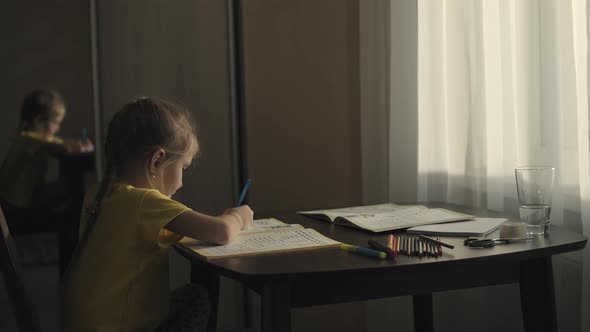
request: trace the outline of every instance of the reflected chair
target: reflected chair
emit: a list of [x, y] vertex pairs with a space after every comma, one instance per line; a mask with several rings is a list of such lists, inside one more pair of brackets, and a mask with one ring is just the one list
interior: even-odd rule
[[18, 262], [16, 248], [1, 207], [0, 208], [0, 226], [1, 232], [0, 247], [1, 269], [7, 292], [12, 302], [12, 306], [19, 331], [26, 332], [33, 332], [42, 331], [40, 322], [38, 315], [25, 286], [23, 275]]
[[15, 207], [0, 199], [0, 206], [2, 206], [3, 214], [18, 251], [19, 262], [22, 267], [31, 266], [36, 266], [57, 265], [59, 262], [59, 250], [62, 248], [57, 248], [60, 243], [59, 240], [62, 233], [62, 226], [63, 222], [69, 216], [66, 214], [55, 214], [36, 212], [31, 209]]

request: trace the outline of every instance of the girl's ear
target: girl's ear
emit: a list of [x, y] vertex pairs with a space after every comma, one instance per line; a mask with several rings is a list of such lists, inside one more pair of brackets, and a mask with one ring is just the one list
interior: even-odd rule
[[149, 171], [151, 175], [155, 175], [156, 174], [158, 169], [161, 165], [164, 160], [165, 154], [166, 154], [164, 149], [160, 148], [153, 152], [150, 158], [148, 168], [149, 166]]

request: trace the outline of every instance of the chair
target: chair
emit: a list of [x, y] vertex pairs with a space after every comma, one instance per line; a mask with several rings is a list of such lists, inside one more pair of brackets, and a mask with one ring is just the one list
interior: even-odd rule
[[6, 289], [11, 299], [13, 310], [19, 330], [23, 332], [33, 332], [42, 331], [40, 321], [34, 306], [24, 284], [23, 275], [17, 260], [16, 248], [3, 213], [0, 206], [0, 227], [1, 231], [0, 252], [1, 263], [0, 267], [5, 281]]
[[[85, 191], [85, 174], [95, 170], [95, 159], [93, 153], [83, 153], [79, 154], [65, 154], [57, 156], [58, 162], [60, 187], [64, 187], [66, 193], [72, 200], [71, 206], [63, 211], [59, 212], [45, 212], [38, 209], [16, 207], [0, 198], [0, 204], [3, 208], [4, 214], [8, 222], [9, 228], [13, 235], [24, 235], [53, 233], [58, 235], [58, 248], [57, 261], [60, 273], [63, 273], [77, 244], [80, 213], [81, 213]], [[43, 257], [32, 256], [29, 263], [35, 265], [55, 264], [55, 258], [42, 255]], [[26, 265], [26, 261], [20, 263]]]
[[66, 219], [67, 215], [62, 215], [37, 212], [31, 209], [22, 208], [18, 208], [0, 199], [0, 206], [2, 207], [4, 218], [7, 224], [18, 252], [18, 259], [21, 267], [30, 266], [34, 266], [55, 265], [60, 263], [58, 250], [56, 240], [59, 242], [62, 230], [62, 220]]

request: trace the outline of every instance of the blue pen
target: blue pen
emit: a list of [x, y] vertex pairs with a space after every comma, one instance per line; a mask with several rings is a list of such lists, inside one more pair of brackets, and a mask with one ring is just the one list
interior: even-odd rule
[[239, 198], [238, 202], [236, 206], [241, 206], [244, 200], [246, 193], [251, 182], [251, 179], [248, 179], [245, 184]]

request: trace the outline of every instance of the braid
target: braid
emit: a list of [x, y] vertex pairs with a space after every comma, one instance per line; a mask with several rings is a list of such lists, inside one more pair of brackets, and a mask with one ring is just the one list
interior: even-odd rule
[[100, 208], [102, 201], [106, 195], [111, 189], [114, 179], [115, 167], [109, 163], [105, 172], [105, 176], [101, 182], [98, 190], [93, 201], [90, 205], [83, 208], [83, 213], [87, 215], [86, 226], [71, 257], [64, 274], [64, 281], [66, 281], [69, 273], [73, 265], [79, 258], [99, 216]]
[[112, 165], [108, 165], [106, 170], [104, 179], [102, 180], [96, 195], [93, 201], [90, 206], [85, 207], [84, 213], [88, 214], [87, 215], [86, 230], [85, 228], [84, 234], [89, 233], [89, 229], [93, 227], [97, 219], [99, 214], [102, 201], [106, 195], [111, 189], [114, 178], [114, 168]]
[[86, 223], [85, 228], [71, 257], [67, 268], [64, 274], [64, 281], [66, 281], [69, 273], [73, 265], [80, 257], [99, 216], [101, 204], [105, 196], [111, 191], [112, 185], [116, 177], [117, 168], [120, 167], [121, 162], [119, 157], [120, 153], [117, 149], [117, 144], [113, 143], [112, 131], [118, 124], [121, 112], [115, 114], [109, 125], [107, 138], [104, 145], [104, 149], [107, 161], [107, 165], [103, 179], [99, 186], [93, 201], [87, 206], [83, 206], [83, 212], [86, 216]]

